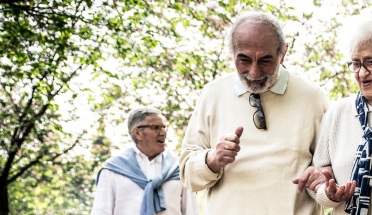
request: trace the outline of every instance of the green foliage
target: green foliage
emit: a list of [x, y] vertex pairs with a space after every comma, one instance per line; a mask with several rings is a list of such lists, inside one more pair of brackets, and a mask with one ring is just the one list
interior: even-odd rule
[[[106, 136], [104, 125], [109, 125], [113, 128], [122, 124], [128, 111], [140, 105], [153, 105], [163, 110], [175, 135], [169, 138], [177, 142], [176, 150], [178, 150], [190, 116], [203, 87], [210, 81], [234, 70], [224, 42], [226, 31], [237, 14], [245, 11], [256, 10], [267, 11], [279, 17], [288, 31], [289, 49], [284, 63], [289, 70], [318, 83], [327, 91], [333, 100], [359, 91], [352, 76], [347, 70], [342, 56], [335, 47], [337, 32], [344, 16], [357, 13], [372, 3], [355, 4], [351, 1], [341, 1], [332, 6], [334, 14], [327, 17], [321, 15], [321, 8], [330, 3], [325, 1], [314, 1], [311, 6], [314, 10], [305, 10], [299, 14], [290, 1], [279, 1], [279, 5], [269, 4], [264, 1], [170, 1], [161, 0], [137, 1], [131, 0], [101, 1], [81, 0], [19, 1], [0, 0], [0, 74], [0, 185], [6, 185], [9, 191], [11, 214], [88, 214], [92, 203], [94, 177], [102, 162], [111, 155], [110, 149], [116, 146]], [[82, 119], [93, 124], [81, 126]], [[127, 142], [124, 135], [122, 142]], [[93, 114], [85, 117], [88, 112]]]
[[[92, 6], [92, 1], [77, 1], [0, 1], [0, 6], [2, 22], [0, 26], [0, 70], [1, 74], [0, 81], [1, 118], [0, 135], [0, 185], [1, 189], [0, 214], [7, 213], [8, 205], [5, 189], [9, 189], [10, 209], [15, 214], [25, 214], [26, 210], [32, 214], [39, 213], [45, 207], [55, 203], [55, 209], [83, 205], [91, 202], [78, 203], [71, 201], [64, 202], [63, 194], [63, 187], [68, 183], [72, 189], [75, 183], [79, 184], [74, 177], [72, 181], [67, 180], [71, 175], [62, 174], [67, 166], [58, 165], [59, 173], [55, 163], [79, 144], [85, 132], [82, 128], [75, 133], [67, 132], [64, 125], [79, 118], [69, 110], [60, 110], [60, 105], [56, 99], [63, 94], [66, 103], [72, 102], [79, 92], [75, 92], [70, 86], [70, 82], [87, 67], [92, 65], [99, 70], [96, 61], [102, 58], [99, 48], [101, 35], [93, 34], [92, 29], [100, 27], [90, 25], [90, 18], [84, 14], [85, 10]], [[69, 159], [78, 159], [69, 166], [84, 163], [81, 157], [71, 155]], [[88, 174], [79, 169], [79, 173], [89, 178]], [[32, 190], [33, 186], [37, 190], [36, 197]], [[64, 176], [61, 182], [57, 176]], [[85, 41], [84, 48], [79, 47]]]
[[22, 181], [16, 182], [10, 185], [10, 199], [13, 207], [11, 209], [11, 214], [22, 214], [26, 215], [43, 214], [89, 214], [86, 208], [91, 206], [92, 202], [91, 200], [93, 195], [91, 187], [93, 187], [95, 179], [93, 178], [91, 169], [87, 168], [93, 162], [87, 162], [87, 159], [81, 156], [75, 156], [67, 155], [66, 158], [60, 159], [37, 166], [29, 173], [24, 175], [24, 179]]
[[332, 208], [324, 208], [324, 215], [331, 215], [332, 213]]

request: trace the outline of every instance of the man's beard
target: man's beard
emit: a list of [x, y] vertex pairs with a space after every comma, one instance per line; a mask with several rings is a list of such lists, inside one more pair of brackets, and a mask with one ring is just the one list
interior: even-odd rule
[[[278, 63], [277, 67], [272, 75], [263, 74], [257, 79], [252, 79], [247, 73], [245, 74], [241, 74], [237, 71], [239, 77], [244, 86], [247, 87], [247, 88], [250, 92], [258, 94], [263, 93], [267, 91], [277, 82], [279, 74], [279, 67], [280, 65]], [[262, 82], [260, 83], [256, 83], [253, 81], [259, 81], [257, 80], [262, 80]]]

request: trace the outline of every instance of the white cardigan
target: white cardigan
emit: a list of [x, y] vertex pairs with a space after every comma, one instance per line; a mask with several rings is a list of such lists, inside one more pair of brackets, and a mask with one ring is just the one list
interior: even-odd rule
[[[333, 170], [337, 184], [342, 185], [349, 181], [350, 181], [353, 162], [357, 148], [363, 134], [363, 131], [360, 124], [355, 106], [356, 95], [350, 97], [341, 99], [331, 106], [324, 116], [322, 120], [314, 156], [313, 160], [313, 164], [315, 167], [319, 167], [332, 165]], [[334, 207], [333, 211], [333, 215], [348, 215], [344, 212], [345, 202], [340, 203], [329, 200], [325, 193], [325, 186], [323, 185], [318, 190], [316, 196], [316, 200], [323, 205], [327, 207]], [[371, 106], [369, 106], [369, 110], [368, 117], [370, 126], [372, 121]], [[372, 215], [372, 207], [367, 214]]]

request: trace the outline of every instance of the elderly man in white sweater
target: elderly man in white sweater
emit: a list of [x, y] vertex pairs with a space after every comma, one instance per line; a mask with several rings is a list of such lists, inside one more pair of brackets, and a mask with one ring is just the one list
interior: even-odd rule
[[315, 138], [321, 118], [328, 106], [328, 100], [320, 87], [295, 75], [286, 70], [282, 65], [288, 46], [285, 41], [284, 35], [277, 19], [266, 13], [252, 12], [238, 17], [234, 23], [227, 38], [236, 69], [236, 72], [220, 78], [209, 83], [205, 87], [190, 120], [182, 145], [180, 160], [180, 171], [181, 181], [189, 188], [194, 191], [206, 190], [203, 207], [207, 215], [247, 214], [262, 215], [309, 215], [322, 214], [320, 206], [305, 192], [298, 194], [296, 186], [292, 184], [291, 180], [299, 175], [311, 164], [315, 143]]

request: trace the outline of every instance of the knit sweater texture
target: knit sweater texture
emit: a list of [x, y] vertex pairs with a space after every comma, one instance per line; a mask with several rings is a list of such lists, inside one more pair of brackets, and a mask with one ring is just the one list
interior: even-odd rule
[[[314, 154], [313, 163], [314, 167], [319, 167], [332, 165], [332, 167], [336, 181], [338, 185], [342, 185], [351, 180], [351, 171], [358, 145], [361, 140], [363, 133], [358, 117], [355, 105], [356, 96], [354, 95], [348, 98], [344, 98], [333, 104], [324, 116], [322, 120], [319, 132], [318, 143]], [[333, 211], [333, 215], [344, 215], [348, 214], [344, 210], [345, 206], [345, 202], [340, 203], [329, 200], [325, 193], [325, 186], [323, 185], [318, 190], [316, 197], [317, 201], [323, 205], [329, 207], [334, 207]], [[371, 126], [371, 106], [369, 106], [368, 119], [368, 125]], [[368, 214], [372, 215], [372, 210], [370, 209]]]
[[[319, 205], [305, 192], [298, 194], [296, 185], [292, 183], [292, 179], [298, 178], [311, 163], [312, 158], [315, 147], [315, 138], [321, 118], [328, 106], [328, 99], [320, 88], [314, 84], [289, 73], [288, 83], [284, 94], [277, 94], [270, 91], [260, 94], [268, 130], [257, 129], [253, 122], [253, 115], [257, 109], [249, 104], [250, 91], [238, 96], [234, 90], [233, 78], [235, 74], [231, 74], [209, 83], [204, 89], [191, 118], [183, 141], [180, 162], [180, 176], [184, 185], [194, 191], [205, 191], [203, 209], [205, 215], [247, 214], [272, 215], [284, 214], [289, 215], [305, 215], [322, 214]], [[205, 163], [206, 153], [215, 147], [220, 134], [233, 133], [238, 126], [243, 126], [244, 130], [240, 140], [241, 149], [234, 162], [224, 167], [217, 173], [212, 172]]]

